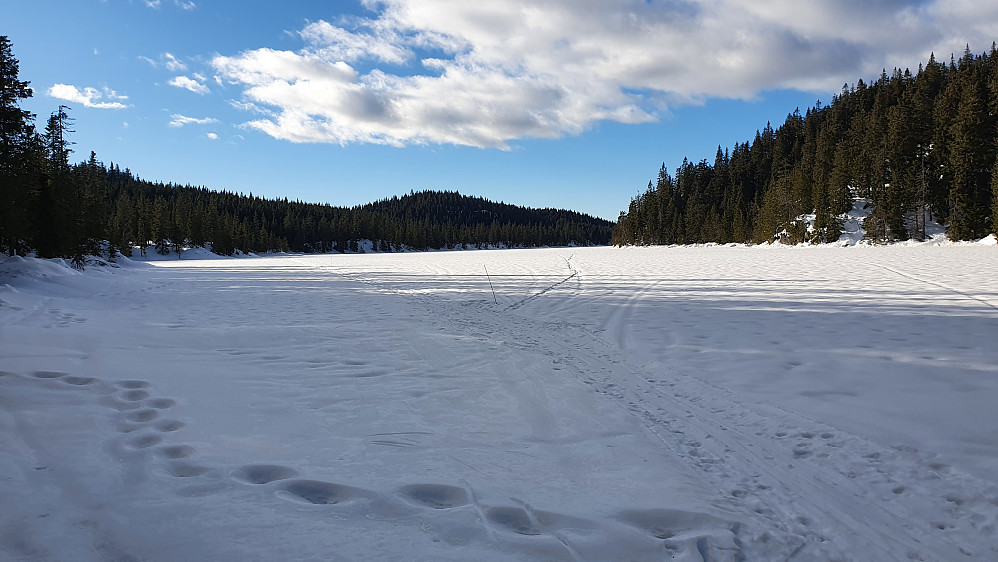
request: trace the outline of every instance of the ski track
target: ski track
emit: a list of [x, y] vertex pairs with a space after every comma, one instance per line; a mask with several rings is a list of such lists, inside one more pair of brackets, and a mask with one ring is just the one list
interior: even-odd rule
[[907, 273], [898, 270], [884, 265], [879, 265], [880, 268], [902, 277], [932, 286], [937, 287], [956, 294], [971, 300], [973, 300], [993, 309], [998, 310], [998, 305], [992, 303], [987, 300], [981, 298], [964, 292], [934, 281], [929, 280]]
[[[398, 482], [393, 488], [376, 488], [310, 474], [307, 466], [246, 459], [200, 458], [199, 443], [184, 439], [185, 431], [206, 421], [171, 415], [183, 398], [161, 394], [147, 379], [105, 379], [62, 371], [0, 372], [0, 429], [14, 427], [21, 440], [3, 443], [23, 465], [5, 472], [44, 490], [38, 517], [46, 517], [60, 506], [69, 511], [56, 520], [72, 527], [68, 540], [109, 560], [147, 559], [140, 545], [119, 539], [126, 534], [120, 521], [92, 516], [99, 507], [81, 474], [54, 480], [45, 467], [58, 465], [57, 449], [45, 441], [46, 426], [67, 421], [104, 428], [100, 443], [78, 442], [73, 447], [95, 446], [121, 462], [121, 473], [100, 476], [107, 495], [133, 489], [151, 477], [166, 482], [177, 496], [195, 499], [214, 495], [256, 493], [304, 510], [333, 509], [337, 516], [417, 529], [445, 544], [464, 544], [457, 536], [481, 536], [484, 542], [504, 545], [504, 555], [542, 559], [600, 560], [613, 558], [600, 544], [626, 545], [636, 559], [741, 560], [978, 560], [998, 559], [997, 535], [998, 487], [911, 448], [888, 448], [787, 409], [741, 402], [734, 393], [662, 364], [638, 364], [626, 348], [636, 305], [669, 285], [665, 280], [635, 278], [635, 286], [602, 322], [580, 323], [562, 318], [571, 310], [613, 294], [610, 281], [586, 272], [575, 256], [552, 255], [552, 263], [537, 271], [520, 264], [515, 283], [509, 270], [496, 277], [500, 301], [459, 295], [484, 289], [484, 275], [441, 297], [437, 291], [459, 272], [437, 262], [415, 280], [387, 271], [371, 272], [313, 259], [287, 258], [288, 267], [312, 271], [318, 284], [330, 275], [417, 305], [438, 329], [545, 359], [559, 376], [570, 376], [635, 419], [670, 455], [678, 459], [713, 492], [702, 513], [662, 506], [583, 515], [538, 510], [530, 498], [483, 499], [467, 480]], [[311, 369], [335, 361], [359, 380], [418, 373], [389, 373], [367, 363], [364, 349], [333, 357], [233, 347], [216, 351], [254, 364]], [[0, 518], [0, 547], [25, 559], [70, 559], [47, 550], [43, 537], [28, 533], [27, 522]], [[29, 310], [3, 303], [12, 313], [3, 318], [6, 326], [29, 322], [50, 330], [87, 322], [87, 317], [53, 308], [48, 298]], [[545, 388], [541, 383], [516, 388], [539, 442], [554, 441], [557, 422], [546, 410]], [[364, 437], [370, 445], [403, 450], [433, 438], [431, 431], [375, 432]], [[995, 309], [989, 301], [881, 264], [884, 271], [940, 288]], [[318, 379], [314, 396], [303, 408], [331, 408], [336, 400], [323, 400]], [[192, 318], [181, 312], [161, 327], [182, 330]], [[271, 382], [251, 381], [265, 392], [281, 392], [281, 376]], [[63, 351], [83, 359], [93, 352], [85, 346]], [[25, 406], [2, 398], [2, 393], [31, 398]], [[472, 368], [472, 359], [450, 365], [453, 369]], [[452, 460], [480, 473], [476, 467], [452, 456]], [[151, 292], [167, 286], [163, 283], [142, 289]], [[403, 353], [396, 350], [374, 349], [376, 353]], [[673, 336], [662, 347], [679, 345]], [[63, 505], [51, 489], [70, 501]]]
[[[478, 337], [497, 339], [549, 357], [595, 391], [612, 399], [639, 419], [644, 427], [671, 451], [695, 468], [719, 493], [710, 503], [747, 521], [744, 528], [735, 523], [737, 544], [752, 543], [736, 557], [804, 559], [851, 559], [945, 560], [998, 557], [998, 545], [984, 553], [964, 546], [979, 543], [981, 535], [995, 532], [994, 506], [998, 504], [998, 488], [907, 448], [889, 449], [787, 410], [756, 408], [737, 403], [728, 392], [692, 377], [670, 371], [660, 379], [631, 364], [624, 350], [630, 309], [661, 283], [653, 281], [631, 293], [603, 327], [611, 342], [590, 328], [548, 321], [540, 323], [522, 314], [504, 324], [482, 307], [442, 307], [440, 301], [424, 302], [427, 313]], [[502, 309], [503, 314], [523, 308], [532, 301], [560, 289], [571, 291], [566, 301], [586, 298], [580, 272], [566, 259], [572, 275]], [[899, 276], [936, 286], [995, 309], [993, 304], [969, 294], [880, 265], [884, 269]], [[946, 515], [923, 521], [920, 514], [930, 511]], [[578, 276], [580, 284], [573, 289], [563, 286]], [[867, 493], [871, 487], [881, 492], [873, 497]]]
[[[527, 349], [552, 356], [554, 361], [599, 393], [608, 396], [637, 417], [668, 449], [691, 465], [719, 491], [713, 505], [748, 521], [740, 534], [757, 533], [748, 537], [754, 545], [745, 551], [754, 559], [787, 556], [786, 547], [792, 546], [791, 559], [850, 559], [858, 552], [866, 559], [950, 560], [976, 554], [962, 549], [959, 529], [974, 535], [982, 530], [965, 527], [966, 520], [987, 520], [970, 506], [959, 505], [946, 498], [968, 497], [987, 485], [947, 468], [942, 476], [914, 452], [886, 450], [836, 429], [780, 410], [766, 417], [730, 400], [717, 400], [726, 393], [697, 380], [672, 373], [660, 380], [643, 378], [614, 347], [606, 344], [595, 334], [551, 323], [524, 325], [524, 318], [517, 318], [516, 333], [498, 335], [493, 326], [479, 334], [504, 337]], [[904, 507], [906, 503], [917, 504], [914, 513], [925, 512], [924, 503], [951, 516], [930, 522], [921, 521]], [[853, 468], [847, 475], [823, 465], [823, 459], [835, 456], [838, 464], [849, 463]], [[852, 479], [881, 488], [881, 497], [866, 497], [865, 488], [854, 485]], [[989, 487], [991, 501], [998, 497], [998, 490]], [[838, 550], [841, 544], [850, 544], [849, 550]], [[893, 474], [899, 467], [910, 473]], [[938, 539], [944, 530], [950, 537]], [[462, 329], [475, 329], [473, 322]]]

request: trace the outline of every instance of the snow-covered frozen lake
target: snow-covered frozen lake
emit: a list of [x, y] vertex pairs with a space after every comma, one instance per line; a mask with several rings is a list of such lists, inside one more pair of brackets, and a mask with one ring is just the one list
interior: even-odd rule
[[598, 248], [311, 256], [171, 261], [79, 274], [46, 261], [0, 260], [0, 559], [29, 560], [834, 560], [998, 560], [998, 264], [994, 245], [946, 246]]

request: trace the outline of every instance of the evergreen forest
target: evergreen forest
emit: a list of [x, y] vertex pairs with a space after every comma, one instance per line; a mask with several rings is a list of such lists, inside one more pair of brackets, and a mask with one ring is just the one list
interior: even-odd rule
[[998, 231], [998, 51], [993, 43], [989, 53], [974, 55], [968, 47], [958, 61], [953, 55], [947, 65], [932, 57], [913, 74], [908, 70], [884, 71], [872, 85], [860, 80], [852, 87], [845, 85], [827, 106], [818, 103], [802, 116], [797, 109], [775, 131], [769, 123], [753, 140], [723, 151], [719, 146], [713, 163], [684, 161], [672, 174], [663, 163], [657, 176], [620, 216], [611, 240], [617, 245], [675, 244], [748, 242], [825, 243], [839, 240], [843, 216], [857, 198], [865, 200], [870, 213], [864, 224], [867, 235], [874, 243], [925, 238], [927, 221], [945, 225], [950, 240], [973, 240]]

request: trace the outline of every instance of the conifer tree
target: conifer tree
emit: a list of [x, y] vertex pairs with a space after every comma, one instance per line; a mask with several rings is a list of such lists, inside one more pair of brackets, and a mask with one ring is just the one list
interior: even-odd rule
[[[79, 236], [77, 243], [84, 255], [97, 255], [101, 253], [101, 242], [108, 240], [107, 224], [109, 212], [107, 201], [106, 177], [102, 164], [97, 161], [95, 152], [91, 151], [89, 160], [77, 167], [76, 172], [79, 177], [77, 183], [78, 188], [79, 216], [78, 220]], [[109, 257], [113, 258], [116, 250], [112, 249]]]
[[[659, 185], [636, 197], [617, 225], [628, 232], [626, 236], [613, 235], [616, 241], [634, 238], [642, 243], [664, 243], [665, 233], [675, 232], [675, 242], [739, 240], [738, 232], [749, 232], [756, 241], [770, 241], [777, 235], [788, 241], [834, 242], [841, 233], [840, 216], [851, 208], [854, 197], [864, 198], [871, 212], [866, 224], [868, 236], [878, 240], [925, 239], [927, 221], [946, 224], [953, 239], [977, 238], [998, 229], [998, 120], [998, 44], [993, 44], [990, 53], [975, 57], [967, 47], [959, 61], [953, 56], [949, 65], [938, 63], [933, 53], [914, 75], [907, 69], [884, 70], [873, 85], [859, 80], [854, 87], [846, 85], [827, 107], [819, 102], [802, 117], [796, 111], [775, 131], [768, 123], [751, 142], [735, 144], [729, 159], [719, 148], [712, 167], [704, 161], [692, 166], [687, 158], [676, 172], [675, 183], [669, 195]], [[813, 211], [813, 230], [804, 233], [799, 216]]]
[[79, 209], [74, 178], [69, 162], [70, 147], [72, 143], [68, 138], [72, 121], [67, 112], [69, 108], [61, 105], [49, 118], [41, 140], [46, 156], [46, 174], [38, 186], [38, 193], [34, 200], [33, 226], [37, 252], [40, 257], [67, 257], [73, 259], [73, 266], [83, 267], [83, 248], [78, 246], [80, 231], [78, 219]]
[[32, 91], [28, 82], [19, 80], [19, 62], [13, 55], [12, 45], [7, 36], [0, 36], [0, 251], [11, 255], [27, 253], [30, 235], [28, 215], [25, 211], [29, 205], [31, 181], [31, 157], [34, 115], [18, 106], [19, 102], [32, 96]]
[[983, 236], [986, 226], [985, 222], [988, 206], [990, 179], [987, 175], [989, 162], [985, 162], [985, 145], [988, 141], [985, 119], [985, 106], [980, 85], [975, 76], [963, 75], [959, 108], [950, 128], [951, 147], [949, 163], [951, 174], [950, 201], [950, 224], [948, 232], [952, 239], [965, 240]]
[[[997, 236], [998, 236], [998, 173], [993, 173], [991, 183], [992, 198], [991, 217], [991, 232]], [[998, 158], [997, 156], [991, 170], [998, 170]]]

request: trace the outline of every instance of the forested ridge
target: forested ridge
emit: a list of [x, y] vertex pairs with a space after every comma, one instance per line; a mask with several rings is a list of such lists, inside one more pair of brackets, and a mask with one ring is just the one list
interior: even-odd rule
[[824, 243], [839, 240], [842, 217], [857, 197], [868, 201], [870, 213], [864, 225], [868, 237], [877, 242], [925, 238], [926, 221], [944, 224], [950, 240], [972, 240], [998, 231], [998, 48], [993, 44], [990, 52], [975, 56], [968, 47], [958, 60], [951, 55], [949, 64], [937, 62], [933, 54], [913, 75], [910, 70], [885, 72], [872, 84], [845, 85], [826, 107], [819, 102], [802, 116], [797, 109], [775, 131], [769, 123], [754, 139], [724, 150], [719, 146], [713, 163], [685, 161], [671, 174], [663, 163], [655, 180], [622, 212], [612, 235], [615, 245], [751, 242]]
[[423, 250], [448, 248], [522, 247], [608, 244], [614, 224], [582, 213], [552, 209], [530, 209], [448, 191], [422, 191], [350, 208], [285, 199], [269, 199], [201, 187], [144, 181], [116, 164], [104, 165], [92, 151], [87, 161], [70, 164], [72, 120], [65, 105], [52, 113], [43, 132], [35, 132], [34, 115], [17, 107], [19, 101], [33, 95], [29, 83], [20, 79], [9, 39], [0, 37], [0, 251], [12, 255], [34, 252], [41, 257], [67, 257], [80, 267], [90, 255], [103, 255], [113, 260], [117, 254], [154, 243], [159, 253], [177, 252], [186, 247], [209, 247], [216, 253], [279, 251], [312, 252], [357, 251], [360, 240], [371, 240], [375, 251]]

